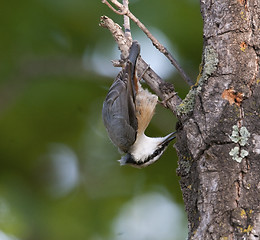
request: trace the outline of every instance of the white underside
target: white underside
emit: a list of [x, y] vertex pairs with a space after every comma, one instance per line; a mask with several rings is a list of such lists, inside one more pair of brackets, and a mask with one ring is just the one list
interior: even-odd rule
[[[157, 149], [158, 145], [163, 142], [166, 137], [153, 138], [149, 137], [144, 134], [142, 134], [138, 136], [136, 141], [130, 150], [131, 154], [138, 162], [143, 162]], [[153, 160], [156, 160], [161, 156], [159, 155], [158, 157]]]

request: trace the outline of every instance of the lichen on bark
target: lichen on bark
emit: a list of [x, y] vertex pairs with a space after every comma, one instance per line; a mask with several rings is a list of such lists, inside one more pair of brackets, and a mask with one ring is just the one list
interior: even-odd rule
[[202, 73], [198, 76], [198, 80], [196, 84], [194, 85], [181, 103], [181, 104], [177, 106], [177, 114], [180, 115], [184, 115], [189, 113], [193, 111], [194, 106], [195, 102], [195, 98], [200, 92], [204, 83], [205, 83], [210, 75], [216, 70], [218, 62], [218, 60], [216, 52], [211, 46], [206, 46], [204, 50], [203, 61], [204, 63]]

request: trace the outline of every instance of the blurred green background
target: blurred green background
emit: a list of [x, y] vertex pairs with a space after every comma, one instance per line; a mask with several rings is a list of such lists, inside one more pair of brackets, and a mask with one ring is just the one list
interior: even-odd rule
[[[117, 16], [98, 0], [9, 0], [1, 3], [0, 24], [0, 187], [0, 240], [86, 240], [178, 240], [184, 239], [187, 234], [187, 223], [180, 188], [176, 174], [177, 162], [176, 151], [171, 145], [159, 161], [150, 167], [141, 170], [128, 167], [120, 167], [116, 160], [121, 157], [109, 140], [102, 122], [101, 114], [102, 104], [108, 90], [119, 69], [114, 69], [110, 60], [119, 58], [120, 54], [109, 31], [98, 26], [100, 15], [107, 15], [122, 25], [122, 17]], [[131, 10], [174, 55], [192, 78], [196, 79], [201, 58], [202, 44], [202, 23], [199, 7], [199, 1], [191, 0], [130, 0]], [[158, 53], [142, 32], [132, 23], [132, 36], [142, 44], [141, 55], [166, 81], [175, 83], [177, 91], [183, 98], [189, 89], [163, 55]], [[164, 136], [175, 129], [176, 119], [170, 111], [158, 106], [153, 120], [146, 134], [152, 136]]]

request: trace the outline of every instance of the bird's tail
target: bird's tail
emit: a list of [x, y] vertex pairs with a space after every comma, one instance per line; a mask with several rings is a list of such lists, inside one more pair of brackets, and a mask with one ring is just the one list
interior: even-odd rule
[[129, 51], [129, 58], [128, 56], [129, 61], [132, 63], [132, 67], [133, 65], [135, 69], [136, 61], [140, 53], [140, 45], [136, 40], [134, 41], [133, 41]]
[[128, 62], [129, 69], [128, 67], [128, 69], [131, 81], [131, 87], [134, 99], [135, 100], [136, 95], [138, 91], [138, 86], [136, 74], [136, 62], [138, 57], [140, 53], [140, 45], [137, 41], [133, 41], [129, 51]]

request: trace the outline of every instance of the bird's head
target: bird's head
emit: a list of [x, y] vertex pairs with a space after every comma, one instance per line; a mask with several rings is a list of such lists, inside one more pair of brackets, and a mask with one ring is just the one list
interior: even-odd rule
[[175, 137], [175, 132], [172, 133], [164, 137], [158, 138], [154, 138], [148, 137], [144, 134], [141, 135], [137, 137], [136, 141], [127, 154], [120, 159], [119, 161], [121, 165], [130, 165], [137, 168], [143, 168], [153, 163], [158, 160], [166, 149], [169, 144]]

